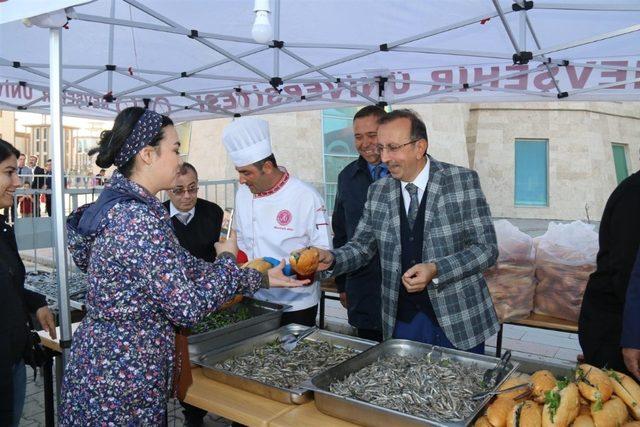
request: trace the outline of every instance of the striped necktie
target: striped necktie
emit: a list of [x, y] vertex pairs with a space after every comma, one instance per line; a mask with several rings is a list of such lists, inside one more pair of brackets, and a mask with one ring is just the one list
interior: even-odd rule
[[413, 229], [417, 215], [419, 206], [418, 193], [418, 188], [414, 183], [409, 183], [405, 186], [405, 190], [409, 193], [410, 197], [410, 202], [407, 217], [410, 228]]

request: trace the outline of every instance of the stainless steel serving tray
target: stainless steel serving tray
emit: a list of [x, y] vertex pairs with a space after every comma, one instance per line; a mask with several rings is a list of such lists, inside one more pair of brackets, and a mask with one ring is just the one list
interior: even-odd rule
[[290, 307], [289, 305], [278, 304], [254, 299], [249, 297], [244, 297], [242, 301], [226, 310], [236, 310], [242, 307], [247, 307], [252, 315], [249, 319], [219, 328], [210, 330], [202, 333], [190, 335], [188, 338], [190, 358], [194, 361], [201, 355], [230, 345], [251, 337], [258, 335], [277, 329], [280, 325], [282, 315], [283, 311]]
[[[377, 361], [379, 358], [389, 356], [394, 357], [421, 356], [432, 351], [432, 360], [438, 360], [443, 356], [462, 363], [474, 363], [482, 369], [492, 369], [499, 362], [498, 358], [439, 347], [407, 340], [392, 339], [384, 342], [348, 360], [313, 377], [307, 385], [314, 393], [315, 404], [320, 411], [326, 414], [362, 425], [372, 427], [387, 427], [424, 426], [429, 425], [446, 427], [470, 425], [489, 401], [491, 396], [479, 402], [476, 411], [467, 419], [462, 422], [445, 423], [411, 415], [385, 408], [352, 398], [343, 397], [329, 391], [330, 384]], [[509, 362], [504, 377], [500, 380], [499, 385], [518, 368], [518, 362]]]
[[[204, 375], [217, 381], [284, 403], [302, 404], [312, 399], [312, 392], [300, 385], [293, 388], [283, 388], [231, 373], [215, 367], [216, 364], [225, 360], [251, 352], [255, 348], [266, 345], [287, 334], [299, 334], [307, 330], [307, 326], [295, 324], [290, 324], [273, 331], [251, 338], [222, 349], [208, 353], [200, 357], [195, 363], [203, 367]], [[372, 347], [376, 342], [339, 334], [323, 330], [318, 330], [304, 339], [304, 341], [324, 341], [338, 347], [348, 347], [360, 351], [364, 351]]]

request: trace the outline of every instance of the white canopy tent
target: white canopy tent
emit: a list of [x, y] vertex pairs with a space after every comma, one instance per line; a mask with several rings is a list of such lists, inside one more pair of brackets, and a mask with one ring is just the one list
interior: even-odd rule
[[[27, 28], [18, 20], [84, 2], [68, 0], [5, 0], [0, 3], [0, 108], [52, 114], [54, 166], [54, 215], [61, 307], [62, 340], [68, 342], [71, 333], [65, 280], [62, 172], [61, 113], [87, 117], [111, 118], [128, 105], [146, 105], [179, 121], [376, 103], [389, 104], [433, 102], [483, 102], [571, 100], [640, 101], [640, 0], [599, 1], [428, 0], [270, 0], [274, 41], [259, 44], [250, 37], [254, 16], [252, 0], [99, 0], [65, 11], [70, 20], [60, 29]], [[64, 46], [60, 57], [58, 40]]]
[[[76, 7], [64, 31], [62, 65], [64, 113], [73, 115], [111, 117], [126, 106], [146, 103], [157, 111], [170, 114], [175, 120], [183, 120], [376, 103], [466, 102], [575, 100], [637, 100], [640, 92], [640, 2], [636, 0], [601, 2], [587, 1], [535, 1], [489, 0], [413, 1], [400, 0], [368, 1], [271, 0], [274, 41], [263, 45], [250, 38], [254, 16], [252, 0], [207, 1], [145, 0], [101, 0]], [[40, 112], [49, 111], [47, 31], [14, 21], [0, 25], [0, 107]], [[0, 2], [0, 13], [15, 6], [18, 0]]]

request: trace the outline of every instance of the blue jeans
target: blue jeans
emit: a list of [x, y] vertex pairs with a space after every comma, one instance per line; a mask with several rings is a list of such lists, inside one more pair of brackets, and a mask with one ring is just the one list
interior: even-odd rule
[[[435, 323], [423, 312], [418, 312], [410, 323], [400, 321], [396, 321], [395, 329], [393, 335], [394, 338], [410, 340], [434, 345], [442, 347], [455, 349], [455, 347], [447, 337], [441, 328]], [[482, 343], [466, 351], [478, 354], [484, 354], [485, 344], [483, 341]]]
[[13, 422], [12, 427], [18, 427], [22, 413], [25, 400], [26, 388], [26, 368], [24, 362], [21, 361], [13, 366]]

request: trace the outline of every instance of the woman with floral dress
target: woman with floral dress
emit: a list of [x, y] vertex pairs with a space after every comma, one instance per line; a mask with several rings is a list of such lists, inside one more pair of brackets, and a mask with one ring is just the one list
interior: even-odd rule
[[64, 374], [59, 422], [64, 426], [90, 426], [161, 425], [166, 422], [166, 403], [172, 389], [175, 326], [188, 327], [238, 293], [253, 293], [262, 286], [302, 286], [304, 282], [289, 279], [282, 274], [282, 265], [268, 271], [268, 279], [254, 269], [238, 269], [235, 258], [237, 247], [233, 237], [223, 243], [216, 243], [217, 259], [212, 264], [195, 258], [180, 246], [173, 232], [168, 212], [155, 196], [159, 191], [172, 188], [180, 164], [178, 136], [169, 118], [137, 106], [122, 111], [117, 117], [112, 130], [103, 132], [97, 151], [97, 165], [106, 169], [113, 164], [118, 168], [96, 202], [82, 207], [72, 213], [67, 222], [69, 246], [74, 261], [80, 269], [88, 273], [89, 285], [86, 301], [87, 315], [75, 333], [69, 361]]

